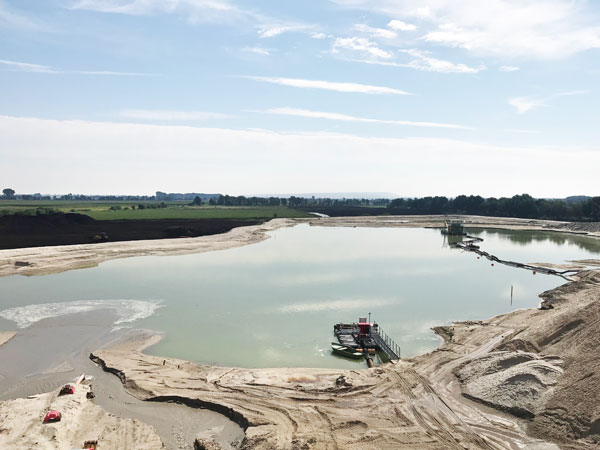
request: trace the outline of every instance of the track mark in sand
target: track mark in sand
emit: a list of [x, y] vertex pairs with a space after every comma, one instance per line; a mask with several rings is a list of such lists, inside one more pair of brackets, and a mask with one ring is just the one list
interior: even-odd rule
[[334, 427], [332, 422], [328, 415], [317, 406], [314, 407], [314, 408], [324, 421], [327, 423], [329, 432], [333, 446], [333, 450], [339, 450], [339, 448], [336, 437], [335, 436]]

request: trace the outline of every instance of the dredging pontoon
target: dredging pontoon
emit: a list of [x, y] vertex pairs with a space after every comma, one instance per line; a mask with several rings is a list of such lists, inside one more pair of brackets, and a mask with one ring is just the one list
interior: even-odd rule
[[332, 350], [337, 354], [352, 358], [360, 357], [358, 354], [365, 358], [369, 367], [373, 367], [373, 356], [378, 352], [382, 353], [387, 361], [399, 361], [401, 353], [400, 348], [381, 328], [377, 323], [368, 321], [367, 318], [359, 318], [358, 323], [339, 323], [334, 325], [334, 334], [340, 343], [332, 343]]

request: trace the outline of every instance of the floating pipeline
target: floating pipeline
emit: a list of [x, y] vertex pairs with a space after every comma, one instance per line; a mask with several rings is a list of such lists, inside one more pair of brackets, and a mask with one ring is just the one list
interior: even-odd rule
[[461, 242], [452, 243], [448, 244], [453, 248], [458, 248], [462, 250], [472, 252], [484, 257], [491, 261], [509, 266], [532, 271], [534, 275], [538, 272], [544, 274], [558, 276], [568, 281], [574, 281], [570, 276], [580, 271], [578, 270], [572, 269], [560, 271], [554, 269], [506, 260], [499, 259], [499, 258], [480, 249], [480, 247], [476, 243], [483, 242], [482, 238], [466, 235], [467, 239]]

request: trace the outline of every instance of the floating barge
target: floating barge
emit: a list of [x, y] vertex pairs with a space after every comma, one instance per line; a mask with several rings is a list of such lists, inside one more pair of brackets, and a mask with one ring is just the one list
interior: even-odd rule
[[334, 333], [340, 345], [361, 353], [362, 353], [369, 366], [373, 366], [373, 357], [377, 352], [381, 352], [388, 361], [399, 361], [401, 353], [400, 348], [381, 328], [376, 322], [371, 323], [365, 318], [359, 318], [358, 323], [344, 324], [346, 323], [339, 323], [334, 325]]
[[449, 236], [466, 236], [467, 234], [464, 229], [464, 224], [460, 221], [445, 221], [445, 228], [441, 229], [442, 234]]

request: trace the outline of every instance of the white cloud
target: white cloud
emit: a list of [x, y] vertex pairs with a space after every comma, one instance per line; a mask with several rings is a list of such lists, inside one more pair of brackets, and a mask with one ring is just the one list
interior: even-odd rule
[[520, 69], [519, 67], [515, 66], [508, 66], [504, 65], [499, 68], [500, 71], [505, 72], [510, 72], [519, 71]]
[[445, 73], [452, 73], [475, 74], [487, 69], [483, 64], [476, 67], [471, 66], [461, 63], [455, 63], [451, 61], [443, 60], [429, 56], [429, 52], [412, 49], [408, 50], [399, 50], [399, 52], [407, 54], [416, 58], [406, 63], [368, 59], [350, 58], [345, 58], [348, 60], [363, 63], [405, 68], [409, 68], [422, 71]]
[[274, 77], [250, 76], [245, 76], [249, 79], [292, 87], [301, 88], [319, 89], [350, 93], [381, 94], [412, 95], [407, 92], [393, 88], [382, 86], [377, 86], [354, 83], [340, 82], [334, 82], [319, 80], [314, 80]]
[[313, 32], [311, 35], [312, 38], [315, 39], [324, 39], [328, 36], [327, 35], [321, 32]]
[[8, 70], [39, 73], [50, 74], [73, 74], [88, 75], [111, 76], [157, 76], [157, 74], [148, 73], [132, 72], [89, 70], [64, 70], [55, 68], [51, 66], [7, 60], [0, 60], [0, 65], [9, 66]]
[[516, 97], [508, 100], [508, 103], [515, 108], [518, 114], [524, 114], [529, 111], [537, 108], [544, 107], [548, 106], [544, 99], [529, 97]]
[[15, 61], [7, 60], [0, 60], [0, 64], [10, 67], [10, 70], [30, 72], [41, 73], [48, 73], [53, 74], [58, 73], [55, 69], [49, 66], [45, 65], [35, 64]]
[[469, 66], [462, 63], [455, 63], [450, 61], [438, 59], [431, 56], [429, 52], [422, 51], [415, 49], [410, 49], [401, 51], [416, 58], [403, 66], [419, 70], [426, 71], [446, 73], [467, 73], [474, 74], [486, 69], [485, 65], [480, 65], [476, 67]]
[[435, 128], [458, 129], [468, 130], [473, 129], [466, 126], [454, 124], [433, 122], [394, 120], [375, 119], [352, 116], [344, 114], [327, 112], [316, 111], [287, 107], [274, 108], [263, 111], [270, 114], [293, 116], [320, 119], [333, 120], [351, 122], [374, 123], [405, 126]]
[[70, 8], [75, 9], [88, 10], [107, 13], [114, 13], [134, 15], [148, 15], [160, 13], [190, 12], [194, 11], [209, 10], [225, 12], [234, 12], [239, 10], [229, 2], [225, 0], [123, 0], [79, 0]]
[[258, 27], [258, 33], [260, 38], [269, 38], [274, 37], [280, 35], [284, 33], [295, 32], [304, 32], [310, 30], [315, 27], [311, 25], [299, 24], [265, 24]]
[[338, 4], [351, 8], [358, 8], [377, 12], [404, 19], [416, 18], [422, 22], [420, 27], [426, 30], [423, 39], [427, 42], [445, 46], [462, 48], [477, 55], [490, 55], [510, 58], [548, 60], [561, 59], [580, 52], [600, 47], [600, 27], [598, 23], [598, 15], [592, 8], [593, 2], [566, 0], [486, 0], [484, 7], [480, 0], [420, 0], [417, 8], [414, 0], [331, 0]]
[[130, 109], [119, 112], [119, 117], [129, 119], [149, 121], [199, 121], [215, 119], [223, 119], [231, 117], [230, 115], [215, 112], [193, 111], [160, 110]]
[[534, 109], [550, 106], [550, 101], [556, 98], [575, 95], [582, 95], [588, 93], [588, 91], [577, 90], [573, 91], [566, 91], [544, 97], [529, 96], [515, 97], [508, 100], [508, 103], [515, 108], [518, 114], [524, 114]]
[[270, 50], [262, 47], [247, 47], [242, 50], [259, 55], [265, 56], [269, 56], [272, 52]]
[[[465, 140], [420, 138], [404, 138], [388, 139], [329, 133], [286, 133], [263, 130], [240, 130], [183, 126], [95, 122], [71, 120], [64, 121], [0, 116], [0, 157], [3, 162], [3, 182], [20, 192], [151, 193], [163, 186], [167, 190], [191, 192], [200, 189], [212, 192], [248, 194], [270, 192], [358, 192], [363, 191], [398, 192], [405, 196], [444, 195], [452, 196], [467, 192], [476, 192], [484, 196], [514, 195], [516, 190], [540, 197], [564, 197], [566, 185], [569, 191], [598, 195], [597, 170], [600, 165], [600, 148], [584, 148], [569, 146], [502, 146]], [[519, 182], [518, 187], [505, 181], [506, 172]], [[464, 171], [464, 161], [469, 161], [469, 171]], [[331, 167], [336, 167], [336, 177], [331, 176]]]
[[367, 57], [377, 59], [384, 59], [384, 60], [393, 58], [393, 53], [384, 50], [377, 46], [377, 44], [366, 38], [356, 37], [349, 38], [336, 38], [332, 46], [332, 53], [339, 53], [347, 51], [360, 54]]
[[413, 31], [417, 29], [416, 25], [411, 24], [398, 20], [392, 20], [386, 25], [390, 28], [394, 30], [401, 31]]
[[356, 24], [353, 28], [357, 31], [368, 34], [373, 37], [376, 38], [393, 39], [397, 37], [397, 33], [393, 31], [386, 29], [370, 27], [370, 26], [363, 24]]

